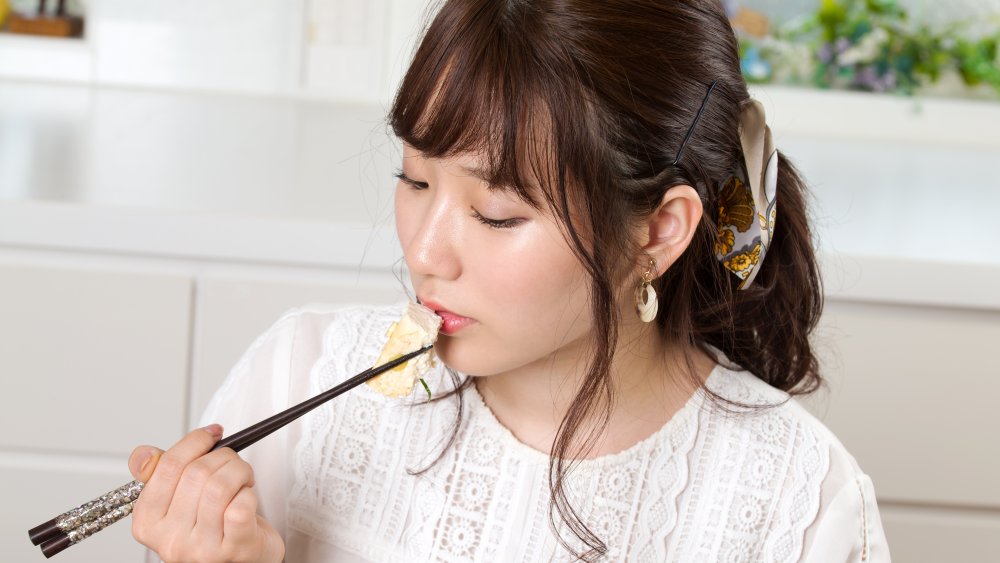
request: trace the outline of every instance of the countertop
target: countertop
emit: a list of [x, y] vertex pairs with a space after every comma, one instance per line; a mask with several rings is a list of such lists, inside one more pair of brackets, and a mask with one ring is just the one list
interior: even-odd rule
[[[393, 233], [391, 200], [399, 149], [387, 133], [384, 108], [374, 104], [349, 105], [315, 100], [21, 82], [0, 80], [0, 248], [73, 250], [117, 254], [358, 269], [389, 270], [401, 255]], [[876, 100], [861, 94], [836, 95], [772, 88], [755, 92], [766, 104], [777, 146], [802, 170], [813, 192], [812, 219], [830, 297], [1000, 310], [1000, 297], [993, 291], [1000, 269], [996, 216], [1000, 209], [1000, 130], [1000, 104], [991, 102]]]

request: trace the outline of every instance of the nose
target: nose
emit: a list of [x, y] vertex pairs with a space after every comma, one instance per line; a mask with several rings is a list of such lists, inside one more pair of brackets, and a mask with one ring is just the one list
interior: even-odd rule
[[401, 240], [405, 258], [411, 276], [432, 277], [448, 280], [453, 280], [459, 277], [462, 269], [458, 249], [462, 235], [461, 226], [462, 209], [441, 192], [437, 192], [425, 206], [416, 205], [410, 209], [397, 211], [410, 215], [408, 229], [411, 233], [409, 240]]

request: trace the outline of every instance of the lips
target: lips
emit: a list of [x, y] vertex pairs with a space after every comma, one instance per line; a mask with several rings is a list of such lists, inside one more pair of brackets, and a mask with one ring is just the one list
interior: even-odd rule
[[476, 322], [474, 319], [457, 314], [446, 309], [440, 304], [431, 300], [417, 299], [422, 305], [434, 311], [442, 320], [441, 332], [447, 335], [452, 335], [466, 327]]

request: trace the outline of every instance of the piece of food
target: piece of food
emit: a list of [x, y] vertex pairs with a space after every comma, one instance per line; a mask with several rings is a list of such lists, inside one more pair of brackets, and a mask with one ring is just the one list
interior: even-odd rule
[[[375, 365], [380, 365], [405, 354], [422, 348], [435, 342], [443, 320], [431, 310], [416, 303], [410, 302], [401, 319], [391, 326], [387, 334], [388, 339]], [[368, 381], [368, 385], [378, 392], [391, 397], [404, 397], [410, 395], [419, 378], [430, 396], [430, 390], [421, 378], [432, 366], [434, 351], [430, 350], [416, 358], [386, 372]]]

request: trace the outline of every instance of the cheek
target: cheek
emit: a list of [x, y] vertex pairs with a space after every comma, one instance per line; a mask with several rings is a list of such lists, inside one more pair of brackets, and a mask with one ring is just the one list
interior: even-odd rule
[[582, 313], [587, 312], [587, 277], [583, 269], [567, 249], [559, 247], [531, 248], [512, 256], [508, 266], [497, 272], [493, 279], [496, 293], [504, 297], [505, 307], [518, 312], [517, 322], [524, 331], [547, 333], [558, 339], [565, 337], [570, 327], [576, 325]]
[[476, 280], [468, 280], [477, 290], [481, 329], [476, 338], [454, 343], [452, 359], [465, 366], [455, 365], [459, 370], [478, 375], [490, 375], [532, 363], [570, 345], [590, 332], [592, 326], [589, 301], [589, 278], [559, 234], [543, 233], [525, 233], [525, 244], [513, 244], [475, 254], [475, 264], [467, 264], [466, 274], [475, 272]]
[[397, 236], [403, 248], [406, 248], [408, 241], [412, 239], [418, 221], [417, 217], [416, 210], [411, 199], [407, 197], [406, 189], [402, 187], [397, 187], [394, 197], [394, 217]]

